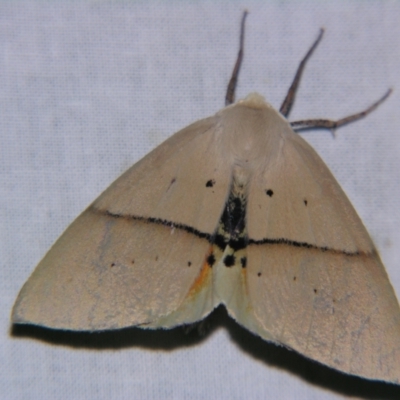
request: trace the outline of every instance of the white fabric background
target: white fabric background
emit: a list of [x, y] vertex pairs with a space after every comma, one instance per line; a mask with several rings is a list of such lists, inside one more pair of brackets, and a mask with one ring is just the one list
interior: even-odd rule
[[245, 399], [336, 399], [350, 395], [400, 398], [397, 388], [345, 377], [254, 337], [219, 313], [212, 319], [210, 332], [201, 339], [194, 333], [186, 336], [179, 330], [168, 332], [144, 332], [131, 329], [115, 334], [76, 335], [48, 334], [36, 329], [11, 333], [10, 311], [19, 290], [37, 263], [70, 222], [104, 189], [125, 170], [172, 133], [198, 119], [211, 115], [223, 106], [226, 85], [237, 53], [239, 24], [243, 9], [248, 8], [245, 57], [238, 88], [239, 98], [258, 90], [275, 106], [279, 108], [299, 62], [323, 25], [326, 29], [325, 37], [307, 67], [290, 120], [317, 117], [338, 118], [363, 109], [381, 96], [390, 86], [396, 89], [388, 101], [366, 119], [338, 130], [336, 139], [323, 130], [304, 134], [330, 167], [350, 198], [367, 227], [380, 252], [393, 285], [400, 297], [400, 73], [400, 3], [395, 1], [191, 1], [83, 1], [60, 2], [36, 1], [0, 2], [0, 359], [0, 398], [9, 399]]

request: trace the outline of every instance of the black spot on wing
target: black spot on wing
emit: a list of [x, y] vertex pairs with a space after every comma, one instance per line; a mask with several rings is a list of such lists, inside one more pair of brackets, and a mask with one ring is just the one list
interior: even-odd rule
[[272, 197], [274, 193], [273, 191], [274, 190], [269, 189], [265, 190], [265, 193], [270, 197]]
[[214, 254], [212, 253], [207, 257], [207, 261], [206, 259], [208, 265], [211, 267], [214, 265], [216, 260]]
[[226, 257], [225, 255], [224, 262], [223, 260], [225, 266], [228, 267], [234, 266], [235, 264], [235, 256], [233, 255], [227, 255]]
[[213, 187], [215, 185], [216, 181], [213, 179], [211, 179], [207, 181], [205, 186], [208, 187]]
[[172, 178], [168, 187], [167, 190], [167, 192], [176, 181], [176, 180], [175, 176], [174, 178]]

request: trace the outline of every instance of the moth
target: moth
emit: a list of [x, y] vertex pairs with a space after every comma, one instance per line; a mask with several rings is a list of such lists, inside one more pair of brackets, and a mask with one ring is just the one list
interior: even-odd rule
[[245, 12], [241, 21], [240, 49], [226, 96], [226, 107], [213, 116], [193, 123], [168, 139], [123, 174], [69, 226], [41, 261], [18, 295], [12, 314], [12, 323], [37, 325], [60, 330], [98, 331], [134, 326], [146, 329], [169, 328], [202, 320], [222, 303], [237, 322], [265, 340], [284, 346], [337, 370], [370, 379], [400, 382], [400, 313], [398, 301], [376, 250], [363, 224], [336, 180], [316, 152], [293, 130], [308, 128], [334, 129], [363, 117], [380, 105], [390, 95], [390, 90], [378, 101], [364, 111], [339, 120], [306, 120], [289, 123], [288, 118], [305, 64], [322, 38], [323, 29], [302, 61], [281, 108], [277, 111], [255, 92], [234, 104], [235, 89], [243, 54]]

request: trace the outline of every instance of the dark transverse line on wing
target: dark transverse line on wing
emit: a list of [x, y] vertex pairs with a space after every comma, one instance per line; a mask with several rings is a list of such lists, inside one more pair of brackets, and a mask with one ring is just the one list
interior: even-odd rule
[[[176, 223], [166, 220], [150, 217], [143, 217], [132, 215], [116, 214], [106, 210], [101, 210], [94, 207], [90, 207], [94, 213], [99, 213], [103, 215], [117, 219], [121, 219], [139, 221], [147, 223], [151, 223], [185, 231], [208, 241], [213, 244], [215, 235], [202, 232], [190, 226], [184, 224]], [[301, 248], [305, 248], [319, 250], [323, 252], [327, 252], [346, 255], [349, 256], [368, 256], [372, 254], [359, 251], [351, 252], [325, 247], [318, 246], [305, 242], [299, 242], [283, 238], [273, 239], [266, 238], [260, 240], [248, 239], [247, 245], [277, 244], [277, 245], [281, 244]]]

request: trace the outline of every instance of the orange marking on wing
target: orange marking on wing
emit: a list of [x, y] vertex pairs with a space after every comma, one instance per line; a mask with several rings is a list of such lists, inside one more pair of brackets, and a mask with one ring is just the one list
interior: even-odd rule
[[211, 266], [207, 263], [208, 256], [212, 254], [213, 247], [211, 246], [208, 254], [199, 274], [190, 289], [188, 295], [189, 296], [195, 295], [197, 293], [207, 284], [209, 275], [210, 274]]
[[247, 278], [247, 268], [241, 268], [241, 272], [242, 282], [246, 295], [248, 295], [248, 291]]

